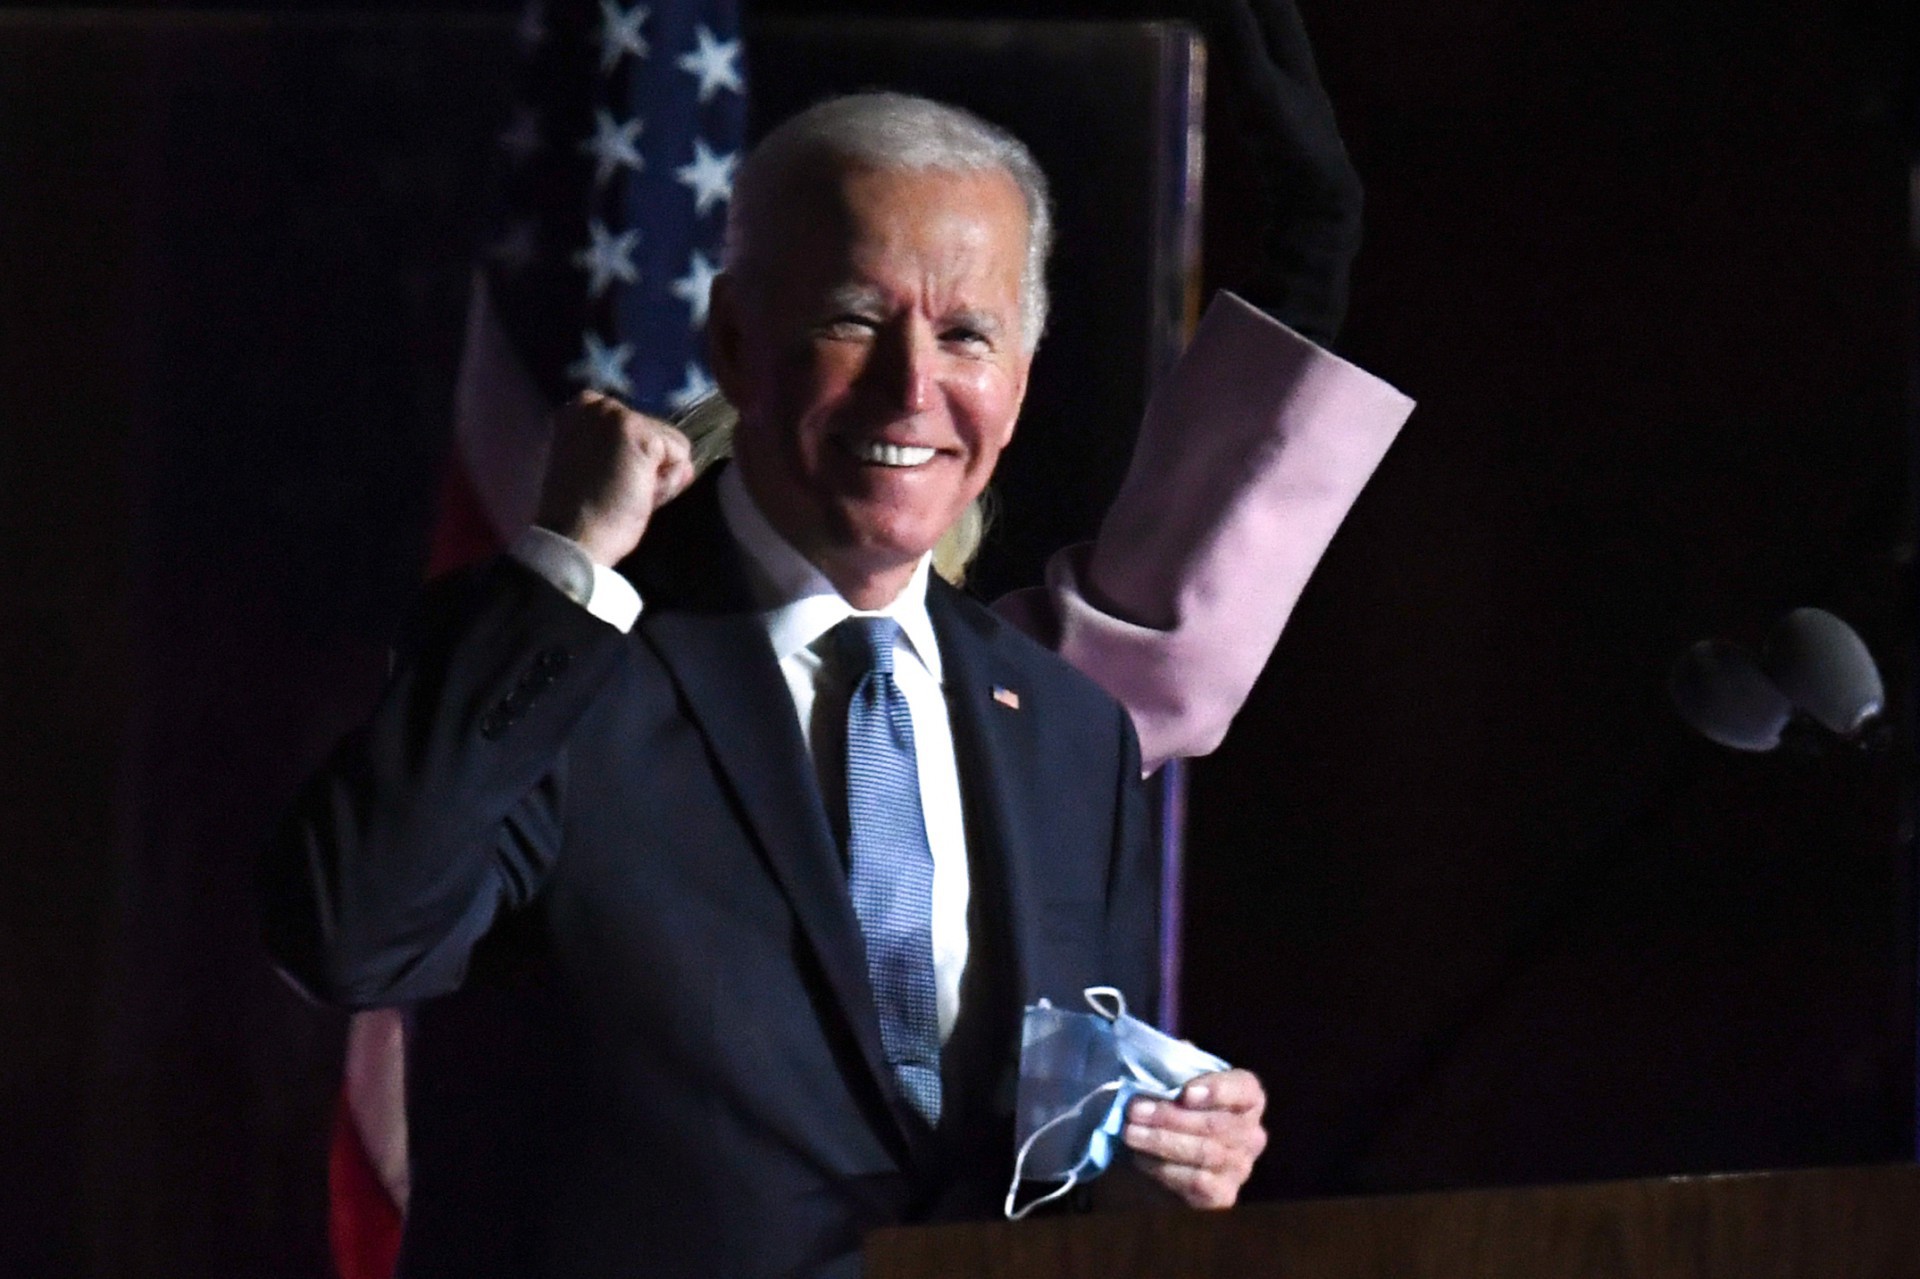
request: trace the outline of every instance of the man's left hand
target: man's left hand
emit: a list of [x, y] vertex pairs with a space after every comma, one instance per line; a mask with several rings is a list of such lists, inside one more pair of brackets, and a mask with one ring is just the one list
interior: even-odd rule
[[1188, 1083], [1174, 1102], [1138, 1099], [1130, 1105], [1122, 1139], [1135, 1154], [1135, 1166], [1194, 1208], [1223, 1208], [1232, 1206], [1268, 1139], [1261, 1122], [1267, 1098], [1257, 1077], [1247, 1070], [1236, 1069], [1202, 1075]]

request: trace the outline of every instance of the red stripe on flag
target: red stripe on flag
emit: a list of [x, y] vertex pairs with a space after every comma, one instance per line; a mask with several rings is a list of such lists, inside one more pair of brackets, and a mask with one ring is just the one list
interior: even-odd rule
[[442, 481], [436, 521], [428, 561], [428, 573], [430, 577], [476, 562], [502, 549], [501, 537], [486, 512], [466, 468], [455, 455], [447, 467]]
[[[380, 1180], [357, 1125], [349, 1096], [349, 1083], [344, 1080], [334, 1122], [329, 1161], [329, 1239], [339, 1279], [392, 1279], [397, 1261], [404, 1217]], [[430, 578], [477, 561], [501, 550], [501, 538], [484, 508], [457, 450], [444, 470], [428, 561]]]
[[402, 1215], [382, 1185], [363, 1146], [344, 1092], [335, 1111], [329, 1161], [329, 1240], [340, 1279], [391, 1279], [396, 1267], [402, 1232]]

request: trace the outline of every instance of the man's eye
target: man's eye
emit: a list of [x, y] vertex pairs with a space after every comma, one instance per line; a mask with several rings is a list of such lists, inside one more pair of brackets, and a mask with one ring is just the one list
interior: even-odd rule
[[827, 332], [836, 336], [864, 336], [878, 330], [879, 322], [871, 317], [853, 313], [846, 313], [829, 318], [824, 327]]
[[977, 349], [985, 349], [991, 345], [989, 338], [979, 330], [963, 327], [956, 327], [942, 333], [942, 340], [950, 344], [959, 345]]

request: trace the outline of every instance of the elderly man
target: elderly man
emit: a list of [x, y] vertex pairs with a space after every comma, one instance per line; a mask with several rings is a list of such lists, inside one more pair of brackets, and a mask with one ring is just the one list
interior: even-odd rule
[[[1013, 432], [1045, 313], [1046, 206], [1043, 179], [1020, 143], [964, 113], [919, 99], [866, 94], [818, 106], [773, 133], [743, 167], [709, 329], [714, 375], [741, 414], [732, 463], [692, 486], [684, 439], [608, 400], [586, 397], [560, 414], [538, 528], [508, 558], [432, 588], [380, 708], [307, 789], [264, 863], [269, 941], [287, 972], [319, 998], [357, 1007], [421, 1001], [412, 1048], [413, 1182], [403, 1275], [852, 1275], [862, 1232], [879, 1224], [988, 1214], [1011, 1173], [1011, 1104], [1021, 1006], [1108, 983], [1151, 1006], [1156, 874], [1141, 805], [1139, 756], [1126, 714], [1092, 683], [927, 572], [930, 548], [984, 487]], [[1264, 1141], [1258, 1081], [1232, 1070], [1196, 1081], [1179, 1102], [1136, 1110], [1125, 1137], [1144, 1173], [1195, 1206], [1231, 1204]]]

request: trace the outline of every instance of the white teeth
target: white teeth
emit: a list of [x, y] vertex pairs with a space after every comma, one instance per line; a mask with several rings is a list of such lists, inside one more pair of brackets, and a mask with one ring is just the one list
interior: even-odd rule
[[863, 462], [893, 467], [911, 467], [923, 464], [935, 458], [936, 450], [930, 447], [904, 446], [890, 444], [880, 441], [866, 441], [851, 445], [854, 455]]

